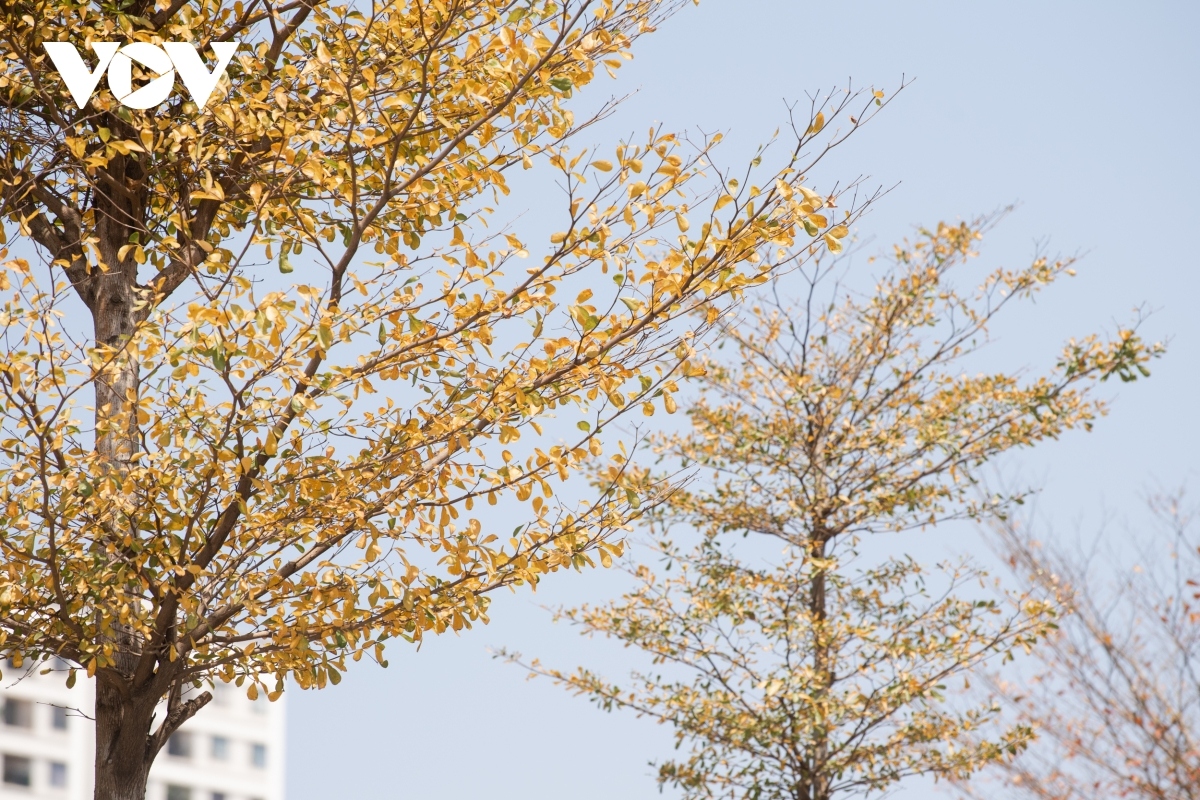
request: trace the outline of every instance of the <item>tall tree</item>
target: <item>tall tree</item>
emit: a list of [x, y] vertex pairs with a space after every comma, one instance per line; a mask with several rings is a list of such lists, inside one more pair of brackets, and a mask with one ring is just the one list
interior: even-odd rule
[[[598, 431], [622, 414], [670, 403], [676, 377], [694, 372], [690, 347], [742, 291], [801, 253], [837, 245], [858, 209], [846, 200], [842, 220], [827, 219], [827, 198], [802, 185], [807, 170], [877, 108], [875, 93], [839, 95], [799, 124], [792, 155], [756, 185], [699, 181], [715, 140], [693, 142], [659, 131], [604, 158], [565, 141], [581, 129], [565, 102], [602, 70], [615, 71], [637, 37], [664, 21], [681, 0], [379, 0], [338, 5], [317, 0], [15, 0], [0, 5], [0, 215], [19, 249], [0, 254], [0, 327], [0, 647], [21, 664], [60, 656], [96, 678], [96, 799], [139, 800], [158, 749], [211, 695], [183, 691], [220, 678], [277, 696], [289, 675], [301, 688], [337, 683], [349, 659], [380, 658], [387, 639], [413, 640], [487, 620], [488, 592], [621, 551], [609, 537], [637, 514], [634, 490], [576, 506], [554, 500], [555, 483], [600, 462], [614, 485], [625, 481], [621, 454], [604, 463]], [[488, 232], [489, 203], [507, 193], [505, 171], [536, 159], [559, 169], [566, 192], [562, 228], [536, 260], [510, 231]], [[157, 92], [158, 44], [190, 43], [212, 63], [234, 41], [239, 44], [206, 105], [186, 85], [149, 110], [129, 92]], [[516, 529], [498, 530], [475, 505], [528, 503]], [[43, 45], [72, 44], [82, 61], [68, 87]], [[539, 419], [579, 414], [583, 430], [570, 441], [543, 435]], [[112, 58], [109, 79], [89, 99], [73, 89]], [[858, 115], [842, 132], [823, 126], [845, 110]]]
[[[635, 566], [635, 589], [613, 603], [563, 612], [586, 633], [613, 637], [649, 656], [653, 666], [615, 683], [585, 668], [570, 673], [529, 665], [606, 709], [628, 708], [671, 726], [686, 755], [658, 764], [658, 783], [680, 788], [685, 798], [783, 798], [821, 800], [879, 791], [910, 775], [961, 776], [1023, 748], [1030, 734], [1027, 725], [993, 726], [997, 709], [988, 703], [966, 708], [945, 699], [946, 683], [991, 656], [1030, 645], [1045, 634], [1053, 618], [1053, 602], [1018, 598], [1015, 612], [967, 587], [984, 576], [969, 564], [952, 565], [932, 576], [911, 558], [893, 555], [899, 544], [870, 535], [914, 531], [956, 519], [997, 513], [1005, 500], [973, 500], [972, 486], [981, 467], [996, 456], [1091, 424], [1105, 406], [1091, 395], [1097, 382], [1114, 375], [1131, 381], [1157, 350], [1126, 329], [1108, 342], [1093, 336], [1067, 343], [1055, 369], [1040, 377], [968, 371], [995, 315], [1070, 271], [1070, 262], [1039, 258], [1025, 269], [990, 271], [974, 291], [958, 291], [953, 285], [989, 220], [941, 226], [896, 249], [893, 265], [869, 293], [843, 288], [825, 295], [820, 264], [807, 269], [808, 291], [802, 302], [764, 304], [722, 333], [735, 356], [708, 355], [689, 430], [656, 438], [656, 452], [669, 464], [699, 467], [696, 483], [671, 495], [650, 517], [661, 568]], [[675, 544], [681, 528], [699, 534], [696, 547]]]
[[1200, 540], [1195, 529], [1195, 510], [1181, 493], [1151, 498], [1152, 520], [1113, 539], [1101, 532], [1091, 545], [1063, 550], [1035, 527], [1013, 518], [993, 526], [1001, 551], [1031, 592], [1064, 606], [1059, 630], [1024, 666], [1023, 676], [998, 676], [990, 682], [1020, 720], [1038, 732], [1038, 740], [1019, 758], [998, 766], [999, 782], [963, 787], [973, 797], [1028, 798], [1032, 800], [1079, 800], [1098, 797], [1133, 798], [1140, 800], [1194, 800], [1200, 797], [1200, 638]]

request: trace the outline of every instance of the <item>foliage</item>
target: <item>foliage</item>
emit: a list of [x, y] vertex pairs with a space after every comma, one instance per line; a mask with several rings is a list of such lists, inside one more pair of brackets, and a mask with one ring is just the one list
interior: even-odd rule
[[[302, 688], [337, 683], [349, 659], [383, 658], [384, 642], [461, 629], [487, 619], [488, 593], [621, 553], [617, 533], [639, 514], [636, 487], [578, 505], [556, 501], [557, 484], [585, 467], [624, 487], [625, 457], [604, 458], [599, 432], [622, 414], [674, 407], [675, 379], [698, 372], [691, 349], [745, 289], [795, 260], [839, 245], [860, 209], [805, 187], [807, 170], [848, 134], [831, 124], [842, 112], [858, 114], [851, 132], [881, 105], [882, 93], [844, 94], [816, 105], [779, 170], [758, 180], [708, 180], [715, 137], [696, 142], [658, 130], [605, 156], [567, 143], [591, 120], [576, 122], [567, 101], [601, 70], [617, 70], [634, 42], [681, 5], [675, 0], [387, 0], [339, 5], [313, 0], [128, 0], [104, 2], [20, 0], [0, 8], [0, 211], [20, 250], [2, 253], [0, 327], [0, 646], [20, 659], [66, 658], [97, 678], [98, 797], [140, 797], [149, 763], [168, 736], [210, 698], [204, 691], [185, 702], [180, 688], [221, 678], [277, 696], [289, 675]], [[226, 78], [203, 110], [181, 92], [151, 112], [130, 111], [103, 88], [80, 110], [49, 66], [42, 41], [94, 42], [241, 41]], [[566, 222], [537, 259], [511, 231], [487, 228], [510, 169], [536, 161], [561, 174]], [[578, 414], [581, 433], [566, 441], [543, 432], [540, 420]], [[524, 509], [515, 530], [499, 530], [485, 509], [503, 503]], [[155, 704], [164, 697], [168, 708], [152, 729]]]
[[[585, 668], [571, 673], [532, 667], [607, 709], [627, 707], [672, 726], [685, 755], [659, 764], [659, 784], [678, 786], [688, 798], [828, 798], [882, 790], [908, 775], [961, 776], [1022, 749], [1030, 737], [1027, 726], [993, 727], [999, 709], [989, 703], [963, 709], [945, 697], [945, 682], [989, 657], [1032, 645], [1053, 625], [1053, 603], [1011, 596], [1012, 608], [965, 587], [984, 576], [968, 564], [949, 566], [935, 578], [910, 558], [892, 556], [894, 539], [865, 538], [1002, 512], [1004, 498], [973, 499], [979, 469], [995, 456], [1090, 425], [1105, 410], [1092, 389], [1112, 374], [1131, 381], [1158, 350], [1127, 329], [1108, 342], [1093, 336], [1067, 344], [1055, 369], [1042, 376], [966, 372], [967, 361], [986, 341], [989, 322], [1015, 299], [1028, 297], [1070, 270], [1070, 262], [1037, 258], [1027, 269], [992, 271], [975, 292], [958, 292], [950, 282], [991, 220], [942, 226], [895, 250], [894, 264], [865, 295], [841, 288], [829, 302], [820, 296], [821, 266], [812, 267], [803, 304], [765, 303], [722, 333], [737, 356], [709, 355], [698, 401], [689, 411], [691, 430], [659, 436], [654, 443], [662, 460], [698, 466], [698, 482], [671, 495], [651, 516], [664, 572], [635, 567], [636, 588], [614, 603], [564, 612], [583, 631], [613, 637], [651, 657], [656, 669], [635, 672], [627, 683], [613, 683]], [[695, 548], [675, 546], [669, 530], [681, 527], [699, 532]]]
[[[1086, 546], [1064, 551], [1033, 539], [1034, 529], [1013, 520], [994, 526], [998, 541], [1018, 576], [1027, 582], [1029, 590], [1065, 607], [1060, 632], [1036, 650], [1025, 680], [993, 680], [993, 688], [1008, 701], [1022, 722], [1034, 727], [1039, 737], [1026, 753], [997, 770], [1005, 788], [990, 785], [987, 796], [1057, 800], [1099, 797], [1187, 800], [1200, 797], [1200, 679], [1194, 666], [1200, 655], [1200, 609], [1197, 605], [1200, 561], [1193, 515], [1182, 492], [1150, 500], [1155, 519], [1148, 530], [1131, 530], [1117, 541], [1101, 535], [1088, 558]], [[964, 787], [973, 796], [986, 796], [973, 787]], [[1112, 558], [1102, 558], [1107, 543]]]

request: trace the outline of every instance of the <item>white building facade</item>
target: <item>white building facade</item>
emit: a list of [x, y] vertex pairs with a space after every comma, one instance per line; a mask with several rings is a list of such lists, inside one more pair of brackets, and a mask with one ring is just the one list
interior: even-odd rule
[[[176, 733], [157, 757], [150, 774], [146, 800], [284, 800], [284, 707], [282, 699], [271, 704], [263, 697], [250, 702], [243, 689], [219, 683], [212, 701]], [[71, 690], [65, 686], [65, 670], [43, 675], [5, 665], [0, 702], [0, 800], [91, 800], [93, 794], [94, 730], [91, 720], [80, 714], [90, 714], [94, 701], [94, 684], [82, 676]]]

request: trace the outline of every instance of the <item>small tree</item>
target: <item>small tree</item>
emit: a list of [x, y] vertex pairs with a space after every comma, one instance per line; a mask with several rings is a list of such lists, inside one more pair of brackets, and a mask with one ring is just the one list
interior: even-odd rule
[[[958, 709], [944, 698], [946, 682], [989, 657], [1029, 645], [1046, 633], [1053, 604], [1019, 598], [1011, 615], [993, 600], [961, 597], [958, 588], [983, 576], [965, 564], [931, 582], [911, 558], [866, 556], [895, 546], [862, 538], [874, 533], [913, 531], [951, 520], [995, 513], [1005, 501], [972, 501], [971, 486], [981, 466], [999, 454], [1090, 425], [1105, 407], [1089, 395], [1096, 382], [1114, 375], [1133, 380], [1157, 348], [1145, 346], [1131, 329], [1106, 342], [1093, 337], [1070, 342], [1050, 374], [1028, 379], [1001, 373], [967, 374], [965, 360], [983, 344], [992, 318], [1017, 298], [1028, 297], [1069, 270], [1070, 263], [1039, 258], [1024, 270], [990, 272], [976, 292], [958, 293], [948, 281], [967, 259], [987, 220], [923, 232], [917, 243], [896, 248], [894, 266], [865, 297], [844, 290], [830, 303], [819, 298], [820, 269], [813, 269], [804, 303], [756, 307], [751, 319], [723, 329], [737, 358], [709, 357], [688, 432], [656, 438], [657, 451], [666, 461], [699, 466], [698, 486], [675, 492], [651, 517], [663, 573], [643, 564], [633, 570], [637, 587], [615, 603], [564, 612], [583, 631], [613, 637], [651, 656], [655, 668], [634, 673], [628, 683], [613, 683], [585, 668], [569, 673], [531, 666], [606, 709], [629, 708], [672, 726], [687, 755], [658, 765], [658, 783], [678, 787], [687, 798], [786, 798], [818, 800], [879, 791], [909, 775], [960, 776], [1021, 749], [1031, 735], [1026, 726], [989, 729], [998, 709], [989, 704]], [[677, 546], [668, 536], [679, 525], [700, 534], [697, 547]]]
[[[694, 144], [660, 131], [605, 158], [567, 146], [579, 128], [565, 102], [679, 6], [678, 0], [387, 0], [339, 5], [313, 0], [128, 0], [109, 2], [17, 0], [0, 5], [0, 214], [20, 250], [0, 254], [0, 327], [0, 645], [19, 665], [61, 656], [96, 678], [96, 798], [141, 800], [152, 759], [169, 736], [211, 698], [182, 691], [220, 678], [277, 696], [289, 675], [302, 688], [337, 683], [348, 659], [381, 658], [385, 639], [413, 640], [487, 619], [488, 593], [621, 551], [608, 537], [637, 515], [632, 491], [576, 506], [555, 502], [553, 484], [601, 458], [600, 429], [622, 414], [672, 404], [673, 378], [693, 372], [691, 346], [743, 290], [789, 260], [792, 245], [836, 248], [857, 208], [831, 220], [803, 175], [842, 135], [822, 127], [855, 102], [847, 93], [800, 125], [792, 157], [760, 183], [694, 190], [714, 140]], [[215, 94], [202, 109], [182, 90], [148, 112], [129, 108], [103, 86], [81, 108], [53, 69], [43, 43], [71, 42], [87, 60], [98, 43], [192, 43], [204, 54], [211, 43], [240, 42]], [[566, 192], [564, 225], [533, 263], [515, 235], [486, 231], [490, 202], [506, 193], [505, 172], [536, 157], [560, 170]], [[473, 508], [504, 502], [530, 504], [515, 529], [498, 530]], [[539, 420], [577, 408], [583, 429], [571, 442], [543, 436]], [[137, 87], [155, 76], [148, 68], [121, 62]], [[619, 454], [604, 468], [615, 485], [625, 482]]]
[[1025, 680], [997, 679], [991, 682], [1022, 721], [1038, 732], [1038, 740], [1019, 758], [999, 766], [1004, 789], [987, 784], [986, 792], [964, 787], [971, 796], [1064, 800], [1103, 797], [1136, 798], [1140, 800], [1193, 800], [1200, 797], [1200, 674], [1195, 667], [1200, 655], [1200, 554], [1193, 516], [1183, 493], [1153, 498], [1150, 504], [1156, 518], [1150, 530], [1137, 530], [1115, 542], [1102, 536], [1089, 558], [1084, 547], [1068, 553], [1033, 538], [1033, 530], [1013, 519], [993, 526], [1003, 553], [1030, 590], [1064, 606], [1060, 631], [1036, 650]]

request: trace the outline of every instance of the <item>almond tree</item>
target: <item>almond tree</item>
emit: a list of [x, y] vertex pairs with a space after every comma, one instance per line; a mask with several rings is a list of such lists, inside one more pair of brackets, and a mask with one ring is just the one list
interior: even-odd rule
[[[1092, 336], [1067, 343], [1055, 368], [1040, 376], [970, 370], [995, 315], [1070, 271], [1070, 262], [1039, 258], [1024, 269], [991, 271], [969, 292], [953, 286], [989, 219], [970, 224], [943, 225], [896, 249], [892, 266], [866, 294], [843, 287], [826, 294], [819, 264], [808, 269], [808, 293], [800, 303], [765, 302], [721, 334], [734, 354], [710, 351], [688, 430], [654, 439], [657, 456], [668, 464], [697, 467], [695, 483], [670, 495], [649, 517], [659, 563], [633, 566], [635, 588], [615, 602], [563, 612], [582, 632], [612, 637], [648, 656], [649, 666], [615, 683], [586, 668], [568, 672], [529, 665], [605, 709], [628, 708], [672, 727], [682, 755], [658, 764], [658, 781], [692, 798], [823, 800], [883, 791], [908, 776], [960, 777], [1021, 750], [1031, 737], [1028, 725], [1002, 725], [995, 705], [948, 700], [946, 685], [986, 659], [1037, 643], [1053, 624], [1054, 602], [1014, 596], [1015, 610], [978, 590], [984, 574], [967, 562], [933, 571], [898, 553], [904, 535], [949, 521], [998, 513], [1006, 499], [975, 500], [971, 488], [983, 465], [1003, 453], [1089, 426], [1105, 409], [1092, 390], [1111, 375], [1132, 381], [1157, 351], [1129, 328], [1108, 341]], [[698, 545], [675, 543], [695, 532]]]
[[[489, 591], [538, 581], [546, 573], [610, 560], [641, 498], [634, 487], [577, 505], [556, 500], [559, 483], [589, 465], [623, 487], [626, 469], [619, 451], [606, 462], [598, 433], [621, 414], [673, 407], [676, 378], [697, 372], [691, 347], [744, 290], [803, 253], [836, 246], [861, 206], [845, 200], [836, 220], [824, 208], [837, 200], [803, 185], [808, 168], [878, 108], [879, 93], [842, 94], [814, 108], [779, 170], [755, 183], [705, 181], [713, 138], [695, 143], [660, 130], [601, 155], [567, 143], [588, 121], [575, 121], [566, 101], [601, 72], [617, 70], [636, 39], [668, 18], [680, 0], [386, 0], [338, 5], [315, 0], [14, 0], [0, 6], [0, 214], [12, 251], [0, 253], [0, 328], [0, 648], [28, 669], [56, 655], [96, 678], [96, 799], [142, 799], [149, 767], [166, 739], [211, 698], [204, 685], [223, 679], [276, 698], [288, 677], [304, 688], [337, 683], [349, 660], [382, 659], [386, 639], [412, 641], [487, 620]], [[121, 104], [156, 78], [136, 62], [78, 102], [47, 56], [47, 42], [71, 43], [94, 76], [109, 45], [191, 43], [213, 65], [220, 43], [239, 43], [211, 100], [198, 104], [182, 87], [146, 111]], [[566, 193], [562, 228], [534, 258], [511, 231], [486, 227], [511, 169], [538, 161], [558, 170]], [[578, 416], [574, 439], [544, 434], [540, 419]], [[486, 512], [500, 503], [519, 514], [515, 530]], [[844, 130], [829, 124], [843, 112], [857, 114]]]

